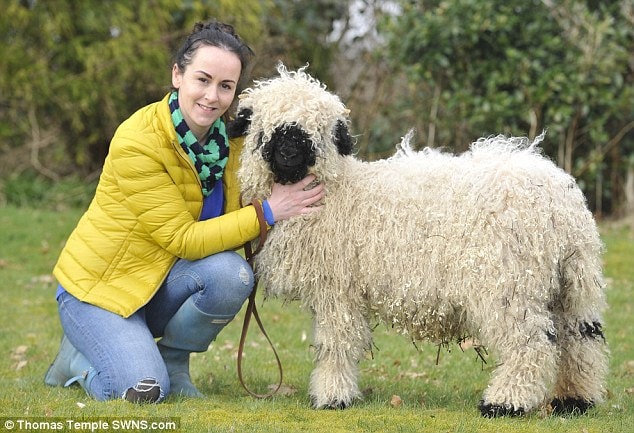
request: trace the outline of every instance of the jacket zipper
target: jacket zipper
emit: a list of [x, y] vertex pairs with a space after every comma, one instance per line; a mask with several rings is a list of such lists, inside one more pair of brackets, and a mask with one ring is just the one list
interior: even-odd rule
[[[184, 151], [176, 139], [171, 141], [173, 147], [176, 149], [177, 153], [181, 158], [185, 160], [186, 164], [190, 167], [190, 169], [194, 174], [196, 180], [198, 184], [202, 196], [202, 183], [195, 167], [188, 155]], [[198, 221], [202, 212], [202, 208], [203, 206], [201, 202], [201, 206], [197, 218]], [[204, 202], [204, 196], [203, 199]]]

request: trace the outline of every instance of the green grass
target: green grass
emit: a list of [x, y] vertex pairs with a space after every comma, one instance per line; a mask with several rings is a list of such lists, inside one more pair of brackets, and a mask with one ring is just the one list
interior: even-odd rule
[[[284, 392], [270, 399], [258, 400], [247, 395], [237, 380], [235, 357], [243, 315], [239, 315], [218, 338], [209, 351], [192, 357], [192, 379], [207, 397], [201, 400], [170, 398], [161, 405], [134, 405], [122, 401], [98, 402], [91, 400], [77, 387], [67, 389], [46, 387], [43, 383], [43, 375], [56, 353], [61, 333], [54, 300], [55, 283], [50, 274], [62, 244], [81, 214], [76, 209], [55, 211], [0, 207], [0, 328], [0, 417], [44, 417], [55, 420], [99, 418], [103, 420], [143, 418], [160, 421], [177, 416], [182, 432], [328, 432], [497, 432], [568, 432], [572, 433], [629, 432], [634, 424], [633, 394], [634, 390], [634, 331], [632, 292], [634, 284], [634, 231], [629, 224], [602, 225], [602, 235], [607, 246], [605, 260], [610, 308], [607, 313], [605, 330], [611, 350], [608, 402], [580, 417], [562, 418], [536, 413], [521, 418], [488, 420], [480, 417], [476, 405], [488, 380], [489, 366], [481, 363], [472, 349], [463, 352], [456, 346], [440, 352], [431, 344], [420, 344], [417, 350], [405, 337], [394, 334], [381, 325], [375, 331], [376, 351], [362, 363], [360, 385], [365, 395], [364, 400], [344, 411], [314, 411], [309, 406], [307, 386], [312, 364], [310, 317], [295, 304], [283, 305], [276, 301], [258, 302], [259, 311], [284, 365]], [[251, 325], [243, 366], [248, 386], [258, 392], [264, 392], [277, 381], [275, 359], [262, 335]], [[395, 408], [389, 403], [395, 394], [401, 398], [402, 404]]]

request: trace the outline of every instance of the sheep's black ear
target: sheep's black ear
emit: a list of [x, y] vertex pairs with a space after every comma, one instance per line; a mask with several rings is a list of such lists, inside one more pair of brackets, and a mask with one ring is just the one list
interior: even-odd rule
[[340, 155], [344, 156], [352, 154], [353, 146], [352, 139], [349, 133], [349, 130], [346, 123], [342, 120], [338, 120], [334, 132], [334, 142], [337, 148]]
[[251, 123], [251, 116], [253, 112], [250, 108], [243, 108], [237, 113], [236, 117], [227, 124], [227, 133], [230, 138], [234, 138], [239, 137], [246, 134]]

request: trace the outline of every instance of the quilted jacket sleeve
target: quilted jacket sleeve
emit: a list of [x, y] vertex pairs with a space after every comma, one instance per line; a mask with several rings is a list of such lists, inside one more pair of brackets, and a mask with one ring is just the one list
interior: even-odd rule
[[124, 205], [138, 221], [137, 229], [145, 232], [162, 248], [177, 257], [194, 260], [223, 251], [238, 248], [248, 241], [257, 237], [259, 230], [256, 212], [251, 206], [229, 212], [219, 217], [200, 222], [198, 221], [202, 200], [198, 178], [185, 156], [178, 153], [170, 143], [163, 146], [147, 144], [161, 142], [160, 137], [156, 136], [154, 141], [121, 132], [112, 142], [110, 152], [112, 168]]

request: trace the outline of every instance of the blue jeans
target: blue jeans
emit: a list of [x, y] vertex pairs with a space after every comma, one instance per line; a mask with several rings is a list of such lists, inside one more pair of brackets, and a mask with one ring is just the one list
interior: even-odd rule
[[192, 296], [196, 307], [206, 314], [229, 316], [237, 314], [253, 288], [254, 278], [250, 267], [242, 257], [234, 252], [223, 252], [196, 261], [178, 260], [169, 273], [165, 281], [148, 304], [129, 317], [125, 318], [96, 306], [81, 301], [65, 291], [57, 298], [61, 323], [65, 334], [74, 347], [84, 355], [98, 374], [91, 383], [89, 394], [97, 400], [122, 398], [128, 390], [143, 380], [155, 379], [161, 388], [161, 399], [169, 393], [169, 380], [166, 368], [155, 341], [162, 333], [171, 318], [188, 298]]

